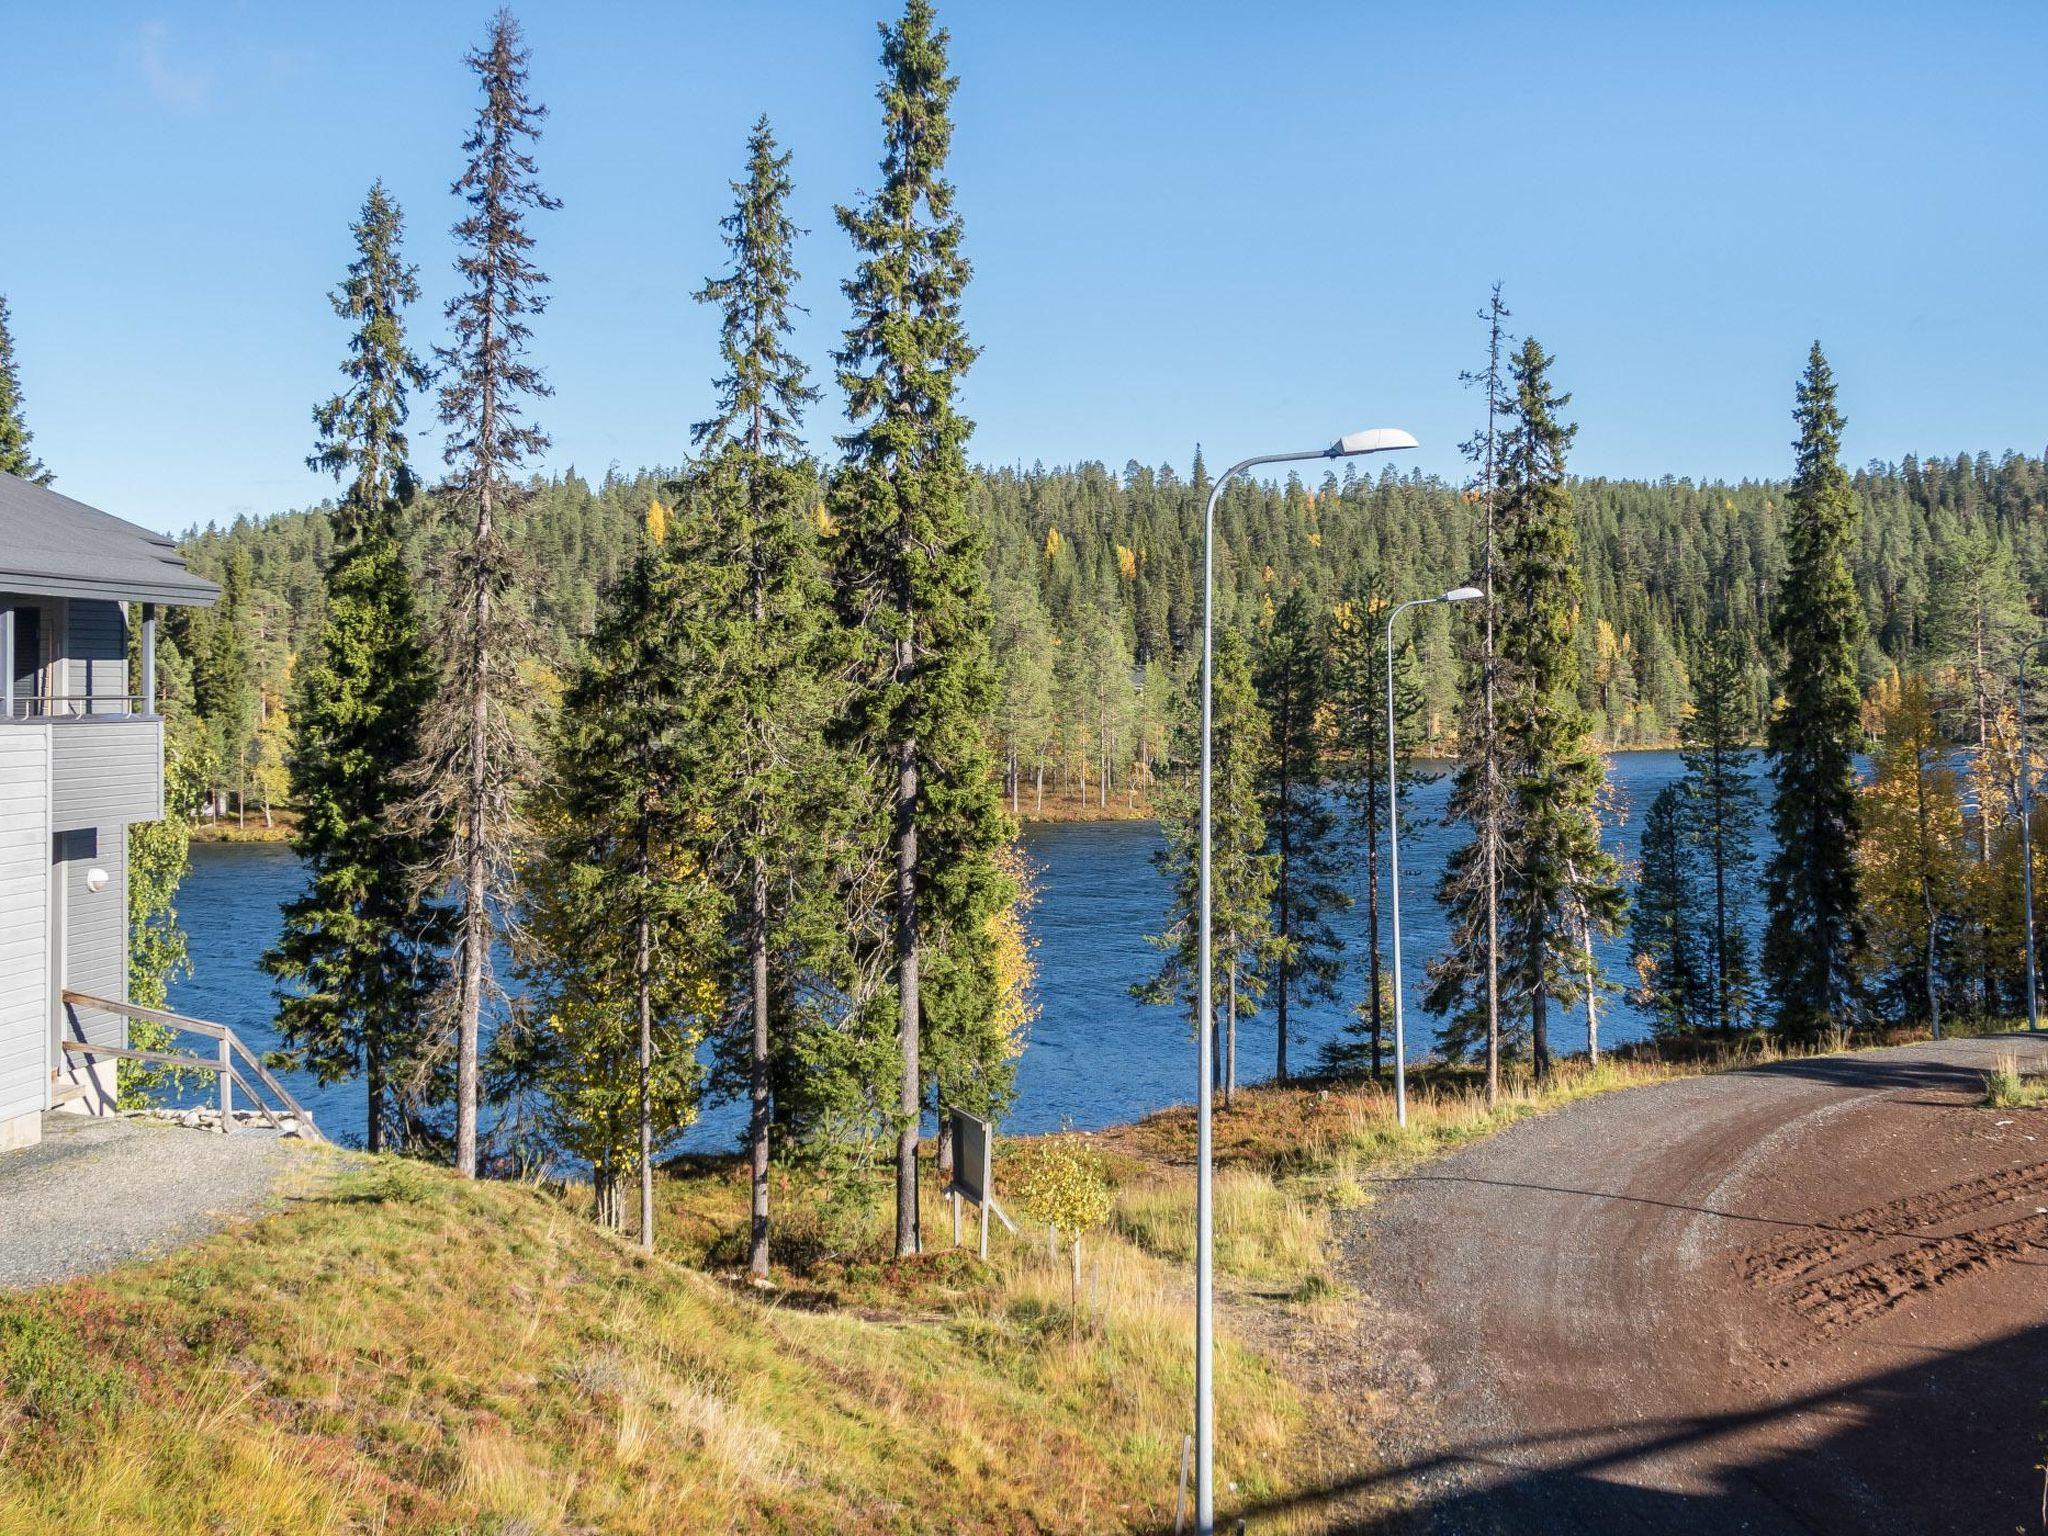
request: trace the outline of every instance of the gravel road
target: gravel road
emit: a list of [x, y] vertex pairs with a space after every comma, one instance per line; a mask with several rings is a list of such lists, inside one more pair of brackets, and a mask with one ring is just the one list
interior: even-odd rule
[[2021, 1036], [1931, 1044], [1775, 1065], [1589, 1098], [1391, 1182], [1350, 1243], [1352, 1278], [1379, 1306], [1386, 1382], [1407, 1403], [1395, 1465], [1330, 1493], [1395, 1490], [1412, 1510], [1392, 1527], [1445, 1532], [1852, 1533], [2040, 1530], [2048, 1358], [2048, 1111], [1995, 1112], [1979, 1107], [1983, 1071], [2003, 1054], [2048, 1068], [2048, 1039]]
[[45, 1117], [44, 1140], [35, 1147], [0, 1154], [0, 1290], [50, 1283], [163, 1251], [265, 1207], [280, 1176], [294, 1159], [294, 1148], [267, 1130], [246, 1130], [232, 1136], [117, 1118], [53, 1115]]

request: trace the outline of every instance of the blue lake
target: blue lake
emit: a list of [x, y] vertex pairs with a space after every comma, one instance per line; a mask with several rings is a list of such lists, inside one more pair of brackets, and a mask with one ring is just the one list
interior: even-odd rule
[[[1019, 1070], [1018, 1101], [1008, 1124], [1019, 1131], [1100, 1127], [1193, 1099], [1196, 1055], [1186, 1027], [1173, 1009], [1136, 1003], [1129, 987], [1153, 973], [1159, 957], [1145, 936], [1160, 931], [1168, 892], [1151, 859], [1161, 840], [1151, 823], [1115, 822], [1027, 826], [1022, 840], [1039, 869], [1041, 899], [1034, 913], [1040, 1013]], [[297, 858], [279, 844], [198, 844], [178, 907], [191, 941], [193, 973], [172, 988], [173, 1009], [229, 1024], [259, 1051], [275, 1045], [272, 992], [256, 961], [278, 934], [280, 903], [300, 888]], [[1423, 963], [1442, 948], [1448, 930], [1431, 894], [1445, 859], [1464, 834], [1439, 825], [1449, 784], [1441, 780], [1417, 788], [1402, 843], [1404, 952], [1410, 1056], [1428, 1053], [1435, 1024], [1419, 1007]], [[1632, 753], [1610, 760], [1615, 796], [1608, 833], [1610, 844], [1633, 868], [1643, 814], [1657, 791], [1682, 772], [1676, 753]], [[1346, 944], [1347, 980], [1339, 1001], [1296, 1010], [1298, 1036], [1289, 1054], [1298, 1070], [1313, 1066], [1319, 1044], [1340, 1032], [1365, 987], [1363, 902], [1334, 921]], [[362, 1091], [350, 1083], [323, 1088], [301, 1073], [289, 1083], [332, 1136], [360, 1139]], [[1254, 1081], [1270, 1075], [1275, 1052], [1270, 1008], [1240, 1025], [1240, 1078]], [[734, 1146], [744, 1118], [736, 1105], [709, 1106], [687, 1144], [705, 1150]], [[1638, 1037], [1645, 1023], [1622, 994], [1601, 1000], [1603, 1043]], [[1633, 982], [1625, 934], [1599, 945], [1596, 953], [1610, 980], [1624, 988]], [[1584, 1049], [1584, 1014], [1571, 1008], [1552, 1024], [1557, 1049]], [[1754, 937], [1757, 912], [1746, 913]]]

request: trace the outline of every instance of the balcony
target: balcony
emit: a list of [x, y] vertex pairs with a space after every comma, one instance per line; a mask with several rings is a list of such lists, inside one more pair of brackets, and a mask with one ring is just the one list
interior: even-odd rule
[[163, 724], [160, 717], [139, 714], [81, 713], [48, 715], [43, 719], [51, 739], [51, 831], [58, 832], [95, 828], [117, 828], [130, 823], [159, 820], [163, 814]]

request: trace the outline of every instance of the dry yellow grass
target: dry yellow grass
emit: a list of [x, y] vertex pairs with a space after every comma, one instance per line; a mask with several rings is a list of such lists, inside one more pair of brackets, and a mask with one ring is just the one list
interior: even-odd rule
[[[1043, 1233], [998, 1234], [989, 1265], [949, 1249], [903, 1264], [885, 1259], [883, 1211], [831, 1208], [800, 1182], [777, 1188], [782, 1287], [765, 1295], [743, 1285], [744, 1177], [729, 1161], [681, 1166], [660, 1181], [662, 1252], [651, 1260], [587, 1222], [575, 1197], [517, 1185], [468, 1185], [414, 1163], [335, 1156], [290, 1210], [158, 1261], [0, 1302], [0, 1532], [65, 1527], [115, 1533], [634, 1533], [692, 1529], [806, 1532], [1158, 1530], [1168, 1520], [1191, 1397], [1192, 1117], [1172, 1112], [1093, 1138], [1119, 1188], [1111, 1226], [1090, 1239], [1079, 1308], [1065, 1260], [1047, 1255]], [[1218, 1442], [1225, 1503], [1277, 1501], [1311, 1471], [1302, 1457], [1342, 1455], [1313, 1389], [1248, 1340], [1285, 1338], [1246, 1310], [1280, 1307], [1293, 1330], [1343, 1322], [1329, 1276], [1331, 1211], [1361, 1202], [1385, 1173], [1578, 1096], [1758, 1057], [1686, 1065], [1620, 1062], [1564, 1068], [1541, 1090], [1522, 1081], [1491, 1111], [1466, 1080], [1421, 1077], [1403, 1130], [1383, 1089], [1355, 1085], [1248, 1091], [1219, 1121], [1218, 1254], [1225, 1285]], [[949, 1216], [935, 1194], [925, 1204], [926, 1233], [943, 1241]]]

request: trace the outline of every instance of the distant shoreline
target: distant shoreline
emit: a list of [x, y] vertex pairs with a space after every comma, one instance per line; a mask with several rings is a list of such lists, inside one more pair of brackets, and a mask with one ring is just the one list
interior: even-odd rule
[[[1033, 796], [1027, 792], [1020, 800], [1016, 818], [1021, 826], [1131, 822], [1156, 822], [1160, 816], [1144, 794], [1133, 803], [1127, 801], [1103, 806], [1077, 804], [1071, 797], [1063, 797], [1039, 810], [1033, 810]], [[238, 826], [232, 819], [191, 824], [191, 838], [194, 843], [217, 844], [252, 843], [280, 843], [289, 841], [297, 828], [290, 814], [273, 812], [273, 825], [267, 828], [260, 825]], [[1627, 746], [1601, 750], [1604, 757], [1620, 757], [1677, 752], [1680, 746], [1675, 742], [1668, 745]], [[1434, 771], [1455, 762], [1451, 757], [1429, 757], [1416, 760]], [[1007, 795], [1001, 799], [1005, 810], [1010, 809]]]

